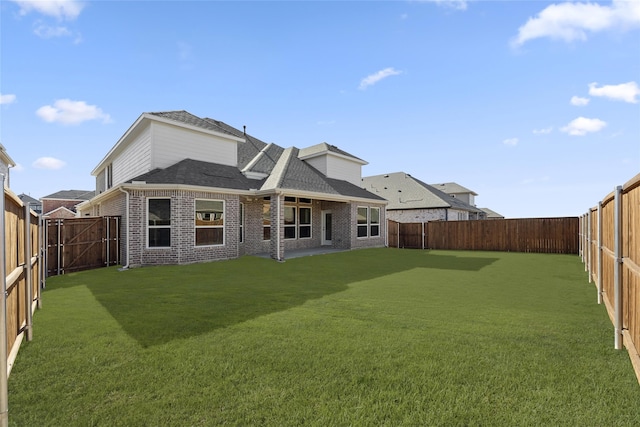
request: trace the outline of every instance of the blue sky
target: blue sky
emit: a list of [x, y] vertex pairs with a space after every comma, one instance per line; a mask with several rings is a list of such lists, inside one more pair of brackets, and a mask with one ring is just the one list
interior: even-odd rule
[[272, 2], [162, 1], [1, 1], [0, 85], [0, 141], [17, 165], [11, 172], [11, 190], [38, 198], [60, 190], [95, 188], [91, 171], [142, 112], [181, 110], [223, 121], [268, 142], [301, 148], [321, 142], [331, 143], [369, 162], [363, 169], [363, 176], [402, 171], [429, 183], [454, 181], [479, 193], [476, 203], [510, 217], [579, 216], [613, 190], [640, 172], [640, 0], [591, 2], [504, 1], [377, 1], [323, 2], [301, 1]]

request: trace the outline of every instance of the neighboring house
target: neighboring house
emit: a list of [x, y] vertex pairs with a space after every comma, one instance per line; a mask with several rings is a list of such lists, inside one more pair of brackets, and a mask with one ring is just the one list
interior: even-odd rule
[[[55, 210], [55, 218], [68, 218], [76, 216], [76, 206], [83, 202], [91, 199], [96, 193], [92, 190], [63, 190], [41, 198], [42, 206], [42, 210], [45, 216], [52, 216]], [[59, 208], [65, 208], [64, 210], [60, 210]]]
[[486, 219], [504, 219], [506, 218], [502, 215], [488, 208], [479, 208], [486, 213]]
[[25, 204], [29, 203], [28, 204], [30, 205], [30, 209], [37, 213], [38, 214], [42, 214], [42, 203], [38, 200], [26, 194], [22, 193], [22, 194], [18, 195], [18, 198]]
[[6, 188], [10, 188], [10, 168], [15, 167], [15, 162], [11, 158], [6, 151], [5, 147], [0, 143], [0, 174], [3, 174], [5, 176], [4, 185]]
[[387, 211], [387, 218], [394, 221], [403, 223], [437, 221], [448, 221], [465, 220], [482, 218], [482, 211], [458, 198], [453, 197], [403, 172], [399, 172], [366, 177], [361, 180], [363, 188], [388, 200]]
[[284, 260], [286, 251], [326, 246], [343, 249], [385, 246], [386, 234], [385, 199], [360, 188], [361, 168], [366, 162], [331, 145], [323, 143], [304, 149], [284, 148], [272, 143], [268, 144], [220, 121], [195, 116], [185, 111], [143, 113], [118, 141], [91, 173], [96, 179], [96, 196], [78, 206], [80, 216], [118, 215], [122, 217], [122, 254], [127, 266], [158, 264], [177, 264], [235, 258], [245, 254], [269, 253], [273, 259]]
[[454, 182], [448, 182], [450, 183], [430, 184], [435, 188], [461, 200], [466, 203], [470, 205], [475, 206], [475, 196], [479, 195], [473, 191]]

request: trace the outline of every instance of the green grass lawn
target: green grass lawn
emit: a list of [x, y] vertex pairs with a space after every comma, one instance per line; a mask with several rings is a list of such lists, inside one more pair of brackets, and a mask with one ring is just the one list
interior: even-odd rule
[[613, 329], [604, 307], [596, 305], [596, 289], [588, 280], [578, 256], [511, 253], [372, 249], [294, 259], [281, 263], [256, 257], [187, 266], [149, 267], [125, 271], [109, 268], [49, 278], [43, 297], [44, 308], [34, 315], [34, 341], [23, 344], [9, 380], [9, 422], [18, 426], [267, 425], [274, 426], [527, 425], [640, 426], [640, 389], [626, 351], [613, 350]]

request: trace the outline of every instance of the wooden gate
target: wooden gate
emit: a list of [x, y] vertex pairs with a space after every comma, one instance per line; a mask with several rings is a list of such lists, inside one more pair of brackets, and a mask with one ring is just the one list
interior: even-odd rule
[[120, 264], [120, 217], [114, 216], [102, 217], [56, 219], [46, 219], [46, 238], [47, 246], [46, 263], [48, 276], [115, 265]]

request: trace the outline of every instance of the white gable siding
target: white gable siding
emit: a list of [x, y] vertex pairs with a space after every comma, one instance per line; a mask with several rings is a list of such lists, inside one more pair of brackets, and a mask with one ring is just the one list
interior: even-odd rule
[[165, 168], [187, 158], [208, 162], [232, 166], [237, 166], [237, 141], [230, 140], [162, 123], [152, 123], [153, 147], [152, 168]]
[[112, 182], [113, 186], [145, 173], [152, 169], [151, 160], [151, 130], [147, 126], [112, 162], [113, 180]]
[[323, 156], [326, 157], [327, 170], [326, 175], [328, 177], [347, 181], [357, 186], [361, 186], [361, 165], [352, 161], [342, 158], [329, 155], [330, 156]]
[[305, 160], [307, 163], [319, 171], [326, 176], [327, 176], [327, 167], [326, 156], [319, 156], [321, 157], [316, 157]]
[[361, 166], [360, 164], [341, 157], [326, 154], [319, 156], [303, 160], [329, 178], [344, 180], [354, 184], [354, 185], [361, 186]]

